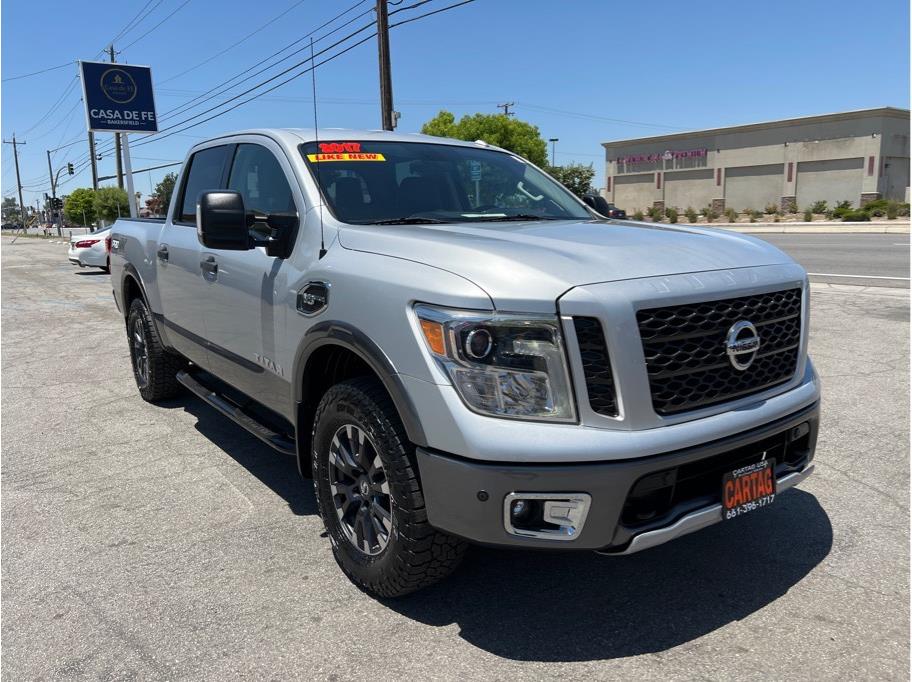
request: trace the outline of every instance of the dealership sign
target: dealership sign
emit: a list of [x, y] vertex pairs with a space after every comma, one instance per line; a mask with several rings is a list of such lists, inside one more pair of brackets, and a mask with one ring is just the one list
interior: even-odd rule
[[633, 163], [643, 163], [673, 160], [687, 158], [700, 158], [705, 157], [707, 153], [707, 149], [695, 149], [693, 150], [676, 151], [666, 150], [665, 152], [649, 154], [620, 157], [617, 160], [618, 163], [626, 164]]
[[80, 64], [88, 130], [95, 132], [154, 133], [158, 130], [150, 67], [101, 62], [82, 62]]

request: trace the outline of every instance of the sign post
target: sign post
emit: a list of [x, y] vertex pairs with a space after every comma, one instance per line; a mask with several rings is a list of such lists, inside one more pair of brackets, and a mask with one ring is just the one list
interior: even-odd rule
[[121, 133], [122, 137], [127, 190], [131, 217], [138, 217], [127, 133], [142, 133], [149, 134], [158, 132], [157, 119], [150, 67], [101, 62], [91, 62], [81, 61], [80, 65], [88, 131], [92, 133], [102, 132]]

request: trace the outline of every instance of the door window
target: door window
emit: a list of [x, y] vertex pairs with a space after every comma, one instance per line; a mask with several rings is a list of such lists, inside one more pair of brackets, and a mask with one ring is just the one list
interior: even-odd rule
[[260, 215], [294, 215], [297, 211], [294, 201], [292, 191], [282, 168], [272, 152], [263, 146], [252, 144], [240, 144], [237, 148], [232, 165], [227, 189], [237, 191], [242, 195], [246, 212]]
[[195, 224], [197, 199], [201, 192], [209, 190], [217, 190], [221, 188], [221, 183], [228, 147], [225, 145], [202, 150], [194, 154], [189, 161], [189, 166], [183, 188], [180, 212], [178, 220], [182, 222]]

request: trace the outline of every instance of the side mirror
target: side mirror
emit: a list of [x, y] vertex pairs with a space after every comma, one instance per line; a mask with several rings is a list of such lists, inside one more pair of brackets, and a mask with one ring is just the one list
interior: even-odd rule
[[610, 213], [610, 206], [605, 198], [598, 194], [588, 194], [583, 196], [583, 201], [592, 209], [601, 216], [608, 217]]
[[253, 247], [248, 228], [246, 212], [241, 194], [235, 191], [205, 191], [200, 193], [197, 203], [197, 230], [199, 242], [208, 248], [227, 250], [249, 250]]

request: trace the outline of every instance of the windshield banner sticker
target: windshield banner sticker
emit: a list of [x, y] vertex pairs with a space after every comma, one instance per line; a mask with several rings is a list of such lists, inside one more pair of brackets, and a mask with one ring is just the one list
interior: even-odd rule
[[347, 161], [385, 161], [383, 154], [378, 153], [362, 152], [360, 142], [334, 142], [330, 143], [318, 143], [321, 153], [317, 154], [308, 154], [307, 157], [310, 162]]

